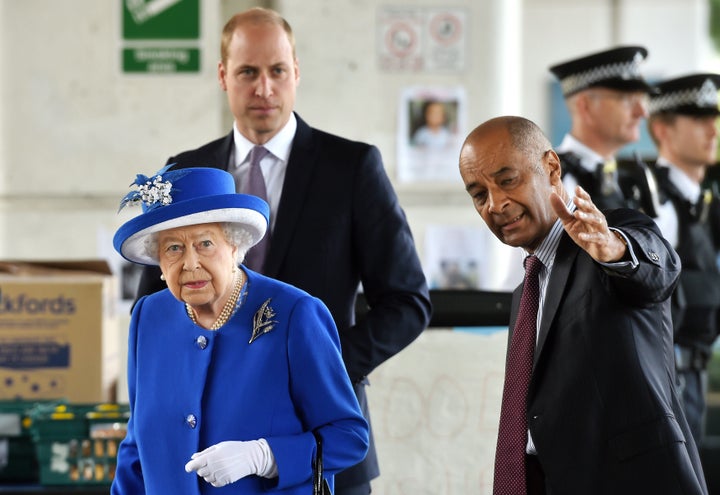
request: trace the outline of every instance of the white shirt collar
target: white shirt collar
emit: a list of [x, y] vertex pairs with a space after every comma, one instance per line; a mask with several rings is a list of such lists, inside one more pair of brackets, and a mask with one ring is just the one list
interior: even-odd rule
[[672, 182], [685, 199], [693, 203], [697, 201], [701, 193], [701, 186], [691, 179], [686, 173], [663, 157], [659, 156], [656, 163], [659, 166], [667, 167], [669, 180]]
[[559, 153], [571, 152], [579, 157], [581, 166], [588, 171], [595, 171], [598, 163], [602, 163], [606, 161], [602, 156], [581, 142], [569, 133], [567, 133], [561, 143], [555, 150]]
[[[297, 121], [294, 113], [291, 113], [289, 120], [281, 130], [266, 143], [263, 145], [275, 158], [287, 163], [291, 150], [293, 141], [297, 127]], [[233, 123], [234, 150], [235, 162], [236, 167], [248, 160], [250, 151], [255, 145], [238, 131], [236, 123]]]

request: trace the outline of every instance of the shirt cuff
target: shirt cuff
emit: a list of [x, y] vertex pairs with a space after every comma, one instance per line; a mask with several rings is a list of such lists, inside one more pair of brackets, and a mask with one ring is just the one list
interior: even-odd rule
[[615, 273], [621, 275], [628, 274], [637, 269], [639, 263], [633, 249], [632, 244], [629, 239], [621, 230], [610, 227], [611, 231], [616, 232], [624, 239], [630, 259], [629, 260], [607, 263], [599, 262], [600, 265], [609, 272]]

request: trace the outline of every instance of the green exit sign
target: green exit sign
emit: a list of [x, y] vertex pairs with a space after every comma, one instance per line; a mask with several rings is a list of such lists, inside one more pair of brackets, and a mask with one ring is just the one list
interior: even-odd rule
[[199, 38], [199, 27], [200, 11], [199, 0], [123, 0], [123, 39], [128, 40], [186, 40]]
[[179, 73], [200, 72], [200, 51], [198, 44], [200, 29], [200, 0], [122, 0], [122, 25], [123, 45], [121, 58], [123, 73]]

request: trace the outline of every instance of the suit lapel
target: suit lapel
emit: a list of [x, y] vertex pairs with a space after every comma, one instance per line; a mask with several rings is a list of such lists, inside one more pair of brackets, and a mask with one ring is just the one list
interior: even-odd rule
[[[276, 278], [298, 223], [298, 219], [309, 190], [309, 185], [316, 166], [318, 149], [313, 137], [313, 130], [296, 113], [297, 128], [288, 162], [272, 238], [264, 271], [265, 275]], [[316, 195], [322, 192], [316, 190]]]
[[578, 253], [578, 247], [566, 233], [563, 233], [562, 237], [559, 243], [546, 291], [542, 311], [542, 317], [538, 331], [538, 341], [534, 357], [533, 369], [536, 366], [549, 333], [551, 323], [554, 319], [562, 298], [567, 282], [571, 268]]
[[231, 154], [234, 144], [234, 138], [232, 130], [221, 143], [220, 147], [218, 147], [214, 154], [214, 161], [210, 164], [215, 167], [224, 169], [232, 174], [231, 164], [229, 163]]
[[508, 328], [510, 333], [509, 338], [512, 334], [519, 310], [520, 300], [522, 295], [522, 291], [524, 283], [524, 279], [517, 288], [513, 291], [513, 295], [511, 304], [511, 308]]

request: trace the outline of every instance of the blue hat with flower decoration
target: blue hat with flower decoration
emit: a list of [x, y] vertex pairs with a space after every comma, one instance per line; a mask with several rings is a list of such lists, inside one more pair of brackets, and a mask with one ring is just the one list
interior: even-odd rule
[[142, 204], [142, 214], [123, 224], [115, 234], [113, 241], [114, 248], [127, 260], [146, 265], [157, 265], [159, 261], [148, 252], [146, 245], [151, 235], [164, 230], [193, 225], [209, 223], [239, 223], [251, 236], [251, 246], [260, 241], [265, 234], [269, 219], [269, 205], [263, 200], [255, 196], [236, 193], [234, 178], [230, 173], [220, 169], [204, 167], [170, 170], [172, 163], [150, 177], [139, 174], [131, 186], [136, 185], [137, 189], [127, 194], [120, 203], [120, 210], [127, 205]]

